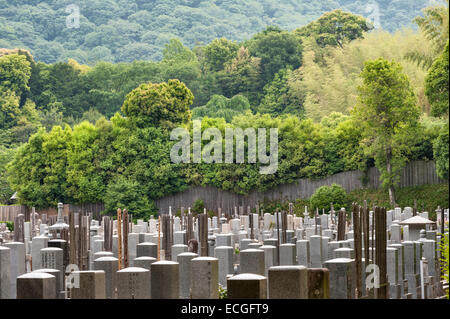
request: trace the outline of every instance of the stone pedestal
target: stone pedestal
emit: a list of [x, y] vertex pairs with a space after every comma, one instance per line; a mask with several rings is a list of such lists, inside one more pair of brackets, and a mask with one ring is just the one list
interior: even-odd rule
[[209, 257], [198, 257], [191, 260], [191, 295], [192, 299], [218, 299], [218, 288], [219, 268], [218, 270], [219, 261], [217, 258]]
[[106, 299], [105, 287], [105, 272], [102, 270], [96, 270], [94, 271], [74, 271], [72, 276], [79, 276], [79, 287], [71, 288], [71, 299]]
[[11, 288], [11, 282], [12, 278], [11, 273], [11, 249], [0, 245], [0, 299], [12, 299]]
[[107, 299], [115, 299], [116, 297], [117, 282], [118, 260], [117, 258], [111, 256], [107, 257], [100, 257], [94, 261], [94, 270], [100, 270], [104, 271], [105, 275], [105, 293]]
[[157, 258], [157, 244], [152, 243], [148, 242], [142, 242], [144, 243], [139, 243], [137, 246], [137, 252], [136, 256], [139, 257], [150, 257]]
[[169, 261], [159, 261], [151, 264], [151, 283], [152, 299], [179, 299], [179, 265], [177, 262]]
[[308, 299], [308, 271], [306, 267], [302, 266], [277, 266], [275, 267], [271, 267], [268, 272], [269, 290], [269, 299]]
[[267, 281], [266, 277], [259, 275], [246, 273], [238, 275], [228, 278], [227, 285], [228, 299], [267, 299]]
[[187, 253], [182, 253], [177, 256], [177, 261], [179, 264], [179, 290], [180, 298], [190, 298], [191, 278], [191, 260], [199, 256], [197, 254], [189, 252], [185, 252]]
[[218, 259], [219, 279], [219, 283], [224, 287], [226, 287], [227, 279], [227, 275], [232, 275], [234, 271], [233, 262], [233, 248], [230, 246], [219, 246], [214, 249], [214, 253], [216, 258]]
[[145, 257], [139, 257], [134, 259], [134, 266], [150, 270], [151, 268], [151, 264], [157, 261], [157, 259], [153, 257], [149, 257], [143, 256]]
[[249, 273], [264, 276], [265, 272], [265, 268], [264, 251], [260, 249], [249, 249], [240, 251], [240, 274]]
[[11, 242], [4, 244], [4, 247], [10, 248], [10, 252], [11, 260], [10, 258], [11, 269], [10, 274], [11, 272], [11, 279], [10, 283], [11, 289], [11, 298], [16, 300], [16, 278], [26, 272], [25, 267], [25, 244], [21, 242]]
[[37, 273], [31, 272], [17, 277], [17, 299], [56, 299], [56, 280], [55, 276], [45, 273]]
[[117, 295], [118, 299], [151, 299], [151, 284], [150, 271], [146, 269], [137, 267], [130, 267], [117, 271]]
[[355, 295], [355, 281], [353, 277], [354, 269], [354, 262], [352, 259], [344, 258], [336, 258], [325, 262], [325, 267], [329, 269], [330, 285], [330, 299], [353, 299]]

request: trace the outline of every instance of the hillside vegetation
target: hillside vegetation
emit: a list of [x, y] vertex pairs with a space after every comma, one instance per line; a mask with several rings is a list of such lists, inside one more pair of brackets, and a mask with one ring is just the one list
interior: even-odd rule
[[[412, 26], [412, 20], [425, 4], [423, 0], [377, 0], [377, 8], [370, 2], [363, 0], [288, 0], [113, 0], [0, 0], [0, 47], [29, 49], [38, 61], [53, 63], [73, 58], [79, 62], [92, 64], [97, 61], [128, 62], [135, 60], [160, 60], [163, 56], [162, 52], [165, 44], [173, 38], [178, 38], [187, 46], [191, 48], [198, 44], [206, 44], [217, 38], [225, 38], [235, 41], [242, 41], [250, 38], [271, 24], [287, 30], [293, 30], [309, 23], [326, 12], [336, 9], [340, 9], [368, 17], [378, 14], [381, 27], [389, 31]], [[79, 11], [79, 28], [70, 28], [74, 22], [72, 18], [77, 12], [71, 9], [75, 4]]]

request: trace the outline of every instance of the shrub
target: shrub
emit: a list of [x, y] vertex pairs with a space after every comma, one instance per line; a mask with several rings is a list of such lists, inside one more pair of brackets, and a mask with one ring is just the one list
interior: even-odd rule
[[346, 192], [343, 187], [337, 184], [334, 184], [330, 186], [325, 186], [319, 187], [311, 197], [310, 200], [313, 209], [318, 208], [320, 213], [324, 208], [327, 213], [331, 208], [331, 203], [333, 203], [334, 208], [338, 209], [342, 207], [348, 208], [349, 204], [348, 197]]
[[204, 210], [204, 201], [200, 199], [197, 199], [194, 203], [192, 210], [194, 214], [202, 214]]

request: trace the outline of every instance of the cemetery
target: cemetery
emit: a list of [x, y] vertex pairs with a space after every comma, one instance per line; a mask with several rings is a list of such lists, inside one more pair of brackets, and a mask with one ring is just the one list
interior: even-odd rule
[[[330, 212], [309, 212], [307, 206], [302, 217], [295, 216], [291, 202], [288, 210], [268, 214], [258, 207], [236, 207], [226, 212], [219, 209], [212, 217], [206, 213], [194, 214], [190, 208], [180, 207], [181, 216], [172, 215], [172, 206], [167, 213], [134, 223], [130, 212], [118, 208], [116, 216], [103, 216], [98, 220], [88, 213], [70, 211], [64, 215], [63, 203], [59, 203], [57, 216], [38, 215], [33, 208], [28, 220], [23, 213], [14, 218], [14, 231], [9, 230], [4, 222], [0, 226], [0, 299], [445, 299], [449, 283], [442, 280], [441, 271], [442, 252], [439, 248], [444, 234], [448, 235], [449, 210], [438, 207], [435, 221], [428, 219], [430, 213], [407, 207], [388, 210], [381, 207], [353, 204], [351, 212], [331, 207]], [[197, 308], [189, 304], [188, 313], [210, 313], [211, 308]]]

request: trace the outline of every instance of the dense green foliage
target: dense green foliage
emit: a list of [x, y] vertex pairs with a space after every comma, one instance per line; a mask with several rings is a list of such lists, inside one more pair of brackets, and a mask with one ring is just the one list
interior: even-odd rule
[[433, 116], [448, 116], [449, 112], [449, 43], [447, 40], [447, 45], [442, 53], [435, 61], [431, 67], [427, 76], [425, 80], [426, 86], [426, 90], [425, 92], [430, 102], [432, 107], [431, 111]]
[[[445, 207], [449, 207], [449, 183], [443, 184], [426, 185], [398, 188], [397, 191], [397, 204], [401, 207], [411, 207], [415, 199], [417, 203], [417, 208], [421, 211], [425, 211], [429, 212], [429, 216], [432, 220], [436, 220], [436, 213], [435, 211], [438, 206]], [[390, 203], [388, 193], [382, 189], [374, 189], [365, 188], [354, 190], [346, 194], [346, 200], [344, 205], [340, 206], [334, 204], [335, 211], [343, 207], [347, 212], [351, 211], [352, 203], [357, 203], [362, 205], [365, 199], [369, 207], [378, 206], [390, 209], [395, 208]], [[265, 200], [259, 206], [267, 213], [273, 213], [276, 211], [289, 211], [289, 202], [280, 200], [270, 201]], [[308, 206], [308, 212], [313, 216], [314, 210], [310, 199], [298, 198], [294, 203], [293, 212], [298, 216], [304, 216], [305, 206]], [[325, 205], [330, 205], [329, 201]]]
[[450, 158], [449, 149], [449, 126], [447, 122], [447, 125], [442, 128], [440, 133], [436, 140], [435, 140], [433, 148], [434, 152], [434, 156], [436, 161], [436, 170], [439, 177], [443, 179], [449, 179], [449, 156]]
[[[448, 49], [436, 55], [431, 47], [446, 35], [435, 38], [409, 30], [391, 34], [382, 30], [368, 31], [373, 27], [363, 17], [336, 10], [309, 24], [293, 19], [295, 5], [266, 0], [256, 4], [236, 1], [189, 1], [153, 2], [154, 6], [138, 1], [117, 17], [119, 7], [133, 2], [109, 0], [103, 8], [96, 2], [81, 2], [81, 13], [91, 5], [102, 12], [83, 16], [79, 29], [66, 30], [63, 37], [54, 29], [33, 31], [18, 45], [30, 48], [37, 61], [25, 50], [0, 50], [0, 198], [5, 204], [16, 190], [21, 203], [42, 208], [55, 205], [59, 201], [74, 203], [104, 202], [108, 214], [120, 207], [127, 208], [137, 217], [147, 217], [156, 211], [155, 200], [193, 186], [212, 186], [240, 194], [256, 190], [262, 191], [303, 178], [320, 178], [343, 171], [367, 168], [374, 165], [381, 168], [386, 186], [393, 186], [403, 164], [411, 160], [436, 160], [438, 175], [448, 179], [448, 127], [443, 119], [449, 114], [440, 112], [448, 91], [443, 69], [448, 60]], [[278, 171], [269, 175], [260, 174], [261, 164], [172, 164], [169, 152], [176, 141], [170, 141], [170, 129], [182, 126], [193, 135], [193, 119], [201, 119], [201, 129], [216, 127], [224, 135], [225, 128], [278, 128]], [[243, 19], [225, 26], [220, 24], [208, 31], [198, 25], [210, 12], [208, 7], [214, 7], [214, 16], [226, 7]], [[0, 27], [6, 36], [0, 42], [1, 47], [23, 26], [15, 20], [16, 12], [0, 0], [0, 17], [6, 13], [12, 27]], [[257, 18], [252, 20], [253, 36], [229, 31], [245, 24], [244, 11], [256, 15], [268, 11], [275, 21], [259, 23]], [[404, 57], [407, 51], [420, 49], [436, 59], [429, 72]], [[52, 44], [33, 49], [30, 38], [43, 33]], [[273, 25], [289, 16], [290, 32]], [[37, 6], [35, 20], [50, 7], [42, 3]], [[149, 29], [144, 38], [154, 42], [141, 44], [139, 33]], [[354, 12], [364, 4], [357, 0], [349, 5]], [[391, 170], [387, 168], [387, 149], [391, 149]], [[181, 25], [182, 35], [172, 31], [178, 28], [172, 19]], [[137, 57], [141, 60], [128, 63], [114, 63], [121, 60], [131, 61]], [[64, 10], [65, 6], [54, 4], [54, 10]], [[159, 54], [148, 46], [164, 48]], [[183, 20], [183, 14], [193, 14], [192, 19]], [[29, 15], [20, 12], [21, 19], [25, 22]], [[71, 56], [75, 59], [49, 64]], [[302, 3], [310, 12], [314, 5]], [[172, 4], [179, 16], [173, 16]], [[91, 63], [99, 58], [107, 62]], [[61, 46], [57, 41], [70, 42]], [[204, 40], [197, 42], [199, 33]], [[208, 26], [218, 21], [207, 21]], [[80, 32], [89, 32], [84, 38]]]
[[[0, 47], [14, 48], [19, 47], [29, 49], [38, 60], [48, 63], [60, 62], [72, 58], [82, 63], [91, 64], [100, 60], [114, 62], [141, 60], [161, 60], [163, 47], [172, 38], [178, 38], [190, 48], [199, 43], [207, 44], [214, 39], [223, 37], [235, 41], [244, 41], [271, 24], [290, 31], [307, 24], [328, 11], [339, 9], [366, 16], [376, 13], [366, 1], [338, 0], [333, 1], [325, 0], [316, 1], [252, 0], [245, 1], [235, 0], [156, 0], [152, 1], [134, 0], [81, 0], [76, 2], [68, 0], [32, 0], [16, 1], [0, 0]], [[411, 26], [413, 17], [418, 15], [424, 4], [423, 0], [400, 0], [396, 1], [378, 1], [381, 27], [392, 32], [404, 26]], [[69, 6], [76, 4], [79, 9], [79, 27], [71, 28], [76, 12]]]
[[193, 109], [193, 118], [196, 119], [201, 118], [207, 116], [211, 118], [224, 118], [226, 122], [230, 123], [232, 121], [233, 117], [246, 112], [246, 111], [250, 110], [250, 104], [247, 98], [241, 95], [237, 95], [230, 99], [220, 95], [214, 95], [208, 103], [204, 106], [198, 107]]
[[416, 102], [416, 98], [406, 75], [402, 71], [402, 67], [397, 63], [380, 58], [373, 61], [367, 61], [361, 75], [364, 83], [358, 87], [359, 95], [358, 102], [353, 111], [354, 116], [363, 126], [364, 150], [367, 155], [374, 157], [376, 166], [380, 171], [383, 184], [389, 191], [391, 203], [395, 205], [395, 197], [394, 188], [399, 178], [399, 171], [407, 160], [407, 155], [410, 150], [406, 141], [415, 132], [420, 114]]
[[[443, 207], [449, 207], [449, 183], [444, 184], [424, 185], [400, 188], [396, 189], [397, 203], [398, 207], [411, 207], [415, 199], [417, 203], [417, 208], [421, 211], [427, 211], [431, 219], [436, 220], [436, 210], [438, 206]], [[348, 194], [350, 202], [355, 202], [362, 204], [364, 200], [367, 200], [368, 207], [378, 206], [390, 209], [395, 208], [390, 203], [388, 193], [381, 189], [362, 189], [353, 191]]]
[[337, 209], [348, 207], [348, 199], [346, 191], [340, 185], [334, 184], [330, 186], [323, 186], [318, 188], [310, 198], [311, 209], [318, 209], [320, 213], [324, 210], [328, 213], [331, 209], [331, 203]]

